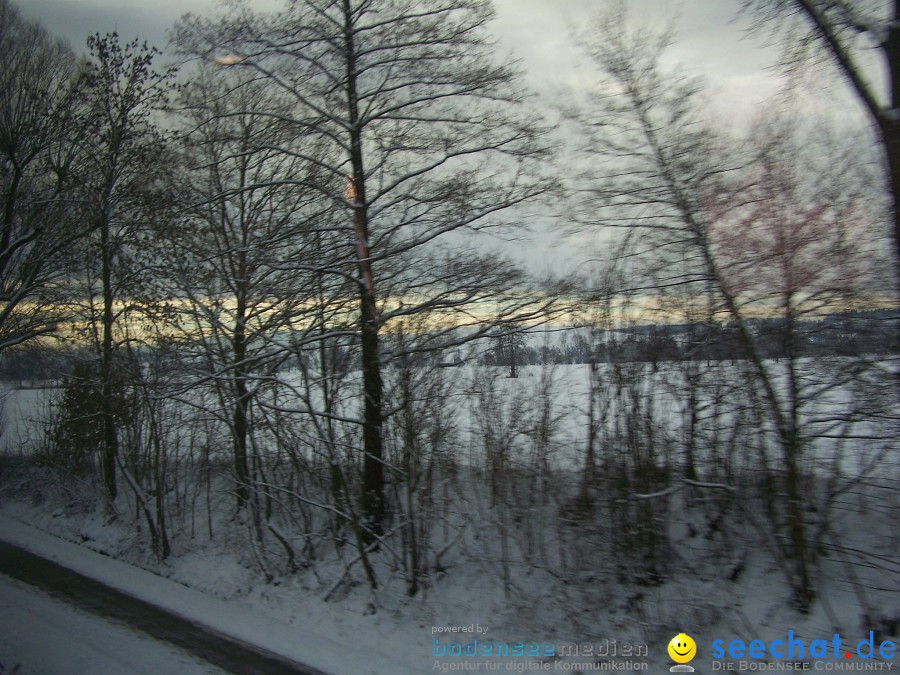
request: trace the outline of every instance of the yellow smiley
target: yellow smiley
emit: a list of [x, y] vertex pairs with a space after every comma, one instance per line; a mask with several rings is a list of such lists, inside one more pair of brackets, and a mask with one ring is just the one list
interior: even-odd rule
[[680, 664], [686, 663], [692, 660], [696, 654], [696, 644], [692, 637], [684, 633], [680, 633], [671, 639], [668, 645], [668, 653], [672, 660]]

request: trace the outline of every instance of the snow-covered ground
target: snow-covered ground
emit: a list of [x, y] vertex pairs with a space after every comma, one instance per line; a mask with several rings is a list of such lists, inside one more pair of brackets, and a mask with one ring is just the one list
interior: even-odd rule
[[[222, 600], [171, 580], [113, 559], [36, 529], [0, 512], [0, 539], [12, 543], [119, 590], [207, 626], [223, 634], [329, 673], [356, 674], [420, 673], [431, 669], [432, 661], [427, 658], [426, 641], [422, 635], [381, 634], [372, 620], [349, 621], [345, 624], [315, 612], [302, 613], [302, 601], [293, 605], [297, 612], [292, 621], [265, 614], [248, 602]], [[0, 586], [19, 607], [18, 613], [31, 623], [17, 627], [19, 621], [4, 611], [0, 618], [1, 633], [0, 662], [10, 669], [17, 661], [28, 667], [25, 672], [54, 673], [209, 672], [209, 670], [172, 669], [161, 666], [154, 671], [141, 669], [156, 658], [176, 658], [179, 652], [114, 625], [113, 648], [93, 662], [94, 642], [102, 642], [103, 628], [110, 623], [96, 618], [86, 623], [88, 640], [84, 646], [79, 641], [79, 619], [85, 613], [70, 609], [8, 578], [0, 577]], [[40, 629], [30, 617], [38, 616], [50, 605], [57, 605], [59, 620], [54, 626], [54, 635], [43, 642]], [[119, 659], [128, 643], [126, 637], [135, 645], [136, 659]], [[60, 669], [53, 664], [65, 664], [68, 657], [85, 667]], [[52, 663], [39, 662], [49, 645], [53, 645]], [[18, 636], [28, 624], [33, 630], [19, 641]], [[409, 649], [410, 645], [419, 642], [419, 649]], [[103, 667], [117, 662], [118, 667]], [[209, 569], [211, 575], [222, 571]], [[60, 641], [52, 642], [58, 632]]]
[[[340, 603], [326, 604], [304, 595], [296, 586], [255, 585], [242, 596], [225, 600], [111, 558], [28, 525], [14, 516], [40, 518], [41, 514], [20, 504], [7, 505], [0, 514], [0, 538], [232, 637], [336, 675], [395, 675], [452, 672], [447, 666], [468, 663], [484, 672], [578, 672], [576, 663], [632, 664], [623, 670], [663, 671], [668, 665], [664, 645], [676, 632], [689, 631], [699, 644], [698, 673], [708, 673], [709, 647], [713, 639], [783, 638], [789, 629], [807, 642], [839, 631], [848, 644], [865, 637], [853, 586], [845, 578], [823, 586], [821, 600], [810, 615], [799, 615], [783, 602], [787, 590], [778, 571], [753, 565], [738, 582], [723, 588], [721, 583], [693, 578], [655, 588], [617, 589], [610, 585], [606, 598], [542, 596], [539, 588], [515, 587], [533, 598], [536, 614], [544, 614], [541, 626], [497, 609], [501, 593], [496, 582], [482, 578], [477, 569], [459, 570], [447, 588], [433, 588], [430, 597], [368, 615]], [[0, 576], [0, 663], [8, 670], [21, 663], [21, 673], [52, 675], [71, 673], [209, 673], [218, 671], [186, 654], [116, 624], [66, 606], [18, 582]], [[435, 633], [443, 645], [470, 641], [473, 635], [442, 632], [471, 626], [487, 633], [473, 636], [482, 644], [495, 641], [555, 648], [555, 656], [494, 658], [435, 656]], [[174, 576], [197, 578], [202, 566], [223, 589], [233, 582], [221, 560], [209, 552], [177, 561], [168, 571]], [[559, 657], [564, 645], [592, 646], [593, 658]], [[876, 602], [898, 598], [897, 578], [887, 577], [884, 598], [869, 598]], [[628, 646], [647, 648], [647, 657], [623, 657], [622, 650]], [[594, 615], [594, 622], [567, 621], [566, 610], [572, 618]], [[680, 553], [690, 560], [692, 551], [688, 542]], [[116, 527], [111, 529], [106, 544], [112, 545]], [[615, 657], [602, 655], [611, 649], [619, 650]], [[820, 570], [834, 574], [835, 567]]]
[[[38, 504], [5, 501], [0, 512], [0, 540], [8, 541], [123, 591], [237, 639], [336, 675], [385, 675], [442, 672], [442, 667], [467, 663], [509, 670], [544, 667], [555, 673], [576, 663], [624, 663], [622, 645], [644, 645], [649, 655], [632, 660], [658, 673], [668, 667], [665, 645], [677, 632], [688, 631], [701, 647], [698, 672], [708, 673], [709, 647], [714, 639], [782, 639], [788, 629], [807, 641], [838, 632], [855, 641], [866, 634], [858, 593], [867, 593], [869, 604], [884, 616], [900, 605], [900, 576], [896, 572], [897, 522], [881, 503], [863, 511], [848, 510], [840, 524], [842, 543], [874, 553], [869, 559], [825, 562], [816, 570], [821, 595], [811, 614], [801, 615], [790, 607], [784, 575], [761, 553], [743, 550], [746, 567], [731, 583], [722, 583], [718, 562], [706, 558], [699, 539], [685, 536], [674, 552], [684, 576], [660, 586], [628, 586], [611, 579], [581, 586], [553, 586], [539, 570], [512, 569], [511, 591], [505, 595], [495, 564], [461, 563], [414, 598], [405, 598], [400, 584], [382, 589], [377, 613], [367, 612], [364, 592], [351, 592], [337, 601], [325, 602], [300, 579], [284, 578], [267, 584], [229, 552], [227, 543], [195, 550], [155, 566], [155, 573], [103, 555], [98, 550], [138, 560], [147, 558], [123, 553], [122, 543], [135, 540], [126, 518], [110, 523]], [[0, 663], [9, 668], [20, 662], [26, 673], [141, 673], [148, 663], [158, 664], [158, 672], [206, 672], [189, 657], [115, 625], [109, 639], [112, 647], [93, 661], [92, 634], [102, 644], [106, 621], [80, 620], [84, 613], [64, 608], [54, 630], [28, 627], [34, 616], [58, 616], [44, 605], [56, 603], [0, 576], [4, 608], [0, 616]], [[494, 658], [435, 656], [434, 649], [472, 640], [470, 635], [443, 631], [470, 627], [488, 631], [479, 641], [554, 646], [555, 656]], [[559, 657], [564, 645], [593, 645], [594, 658]], [[617, 658], [601, 657], [614, 641], [621, 653]], [[748, 547], [743, 534], [735, 533], [734, 550]], [[134, 655], [120, 659], [119, 644], [127, 652]], [[7, 614], [6, 605], [19, 607]]]
[[[639, 584], [616, 575], [621, 543], [596, 521], [563, 522], [567, 481], [574, 485], [585, 447], [588, 366], [562, 366], [543, 371], [538, 367], [523, 368], [521, 378], [472, 383], [468, 366], [452, 371], [458, 440], [453, 449], [460, 459], [459, 482], [452, 487], [447, 514], [434, 524], [435, 531], [458, 528], [460, 538], [413, 598], [408, 596], [390, 549], [377, 561], [380, 588], [372, 595], [357, 570], [343, 578], [347, 556], [321, 547], [316, 562], [289, 574], [280, 571], [267, 581], [253, 562], [246, 529], [231, 509], [230, 493], [213, 483], [210, 535], [202, 503], [186, 512], [169, 558], [159, 563], [148, 549], [146, 533], [136, 532], [142, 522], [124, 507], [113, 521], [93, 499], [96, 491], [43, 484], [40, 470], [7, 480], [0, 505], [0, 537], [115, 587], [246, 642], [330, 673], [352, 675], [439, 672], [452, 665], [482, 664], [482, 671], [545, 668], [557, 673], [585, 660], [558, 656], [563, 645], [644, 645], [649, 653], [639, 661], [657, 672], [670, 666], [664, 646], [677, 632], [690, 631], [705, 658], [698, 671], [707, 672], [709, 646], [714, 639], [781, 639], [789, 629], [808, 640], [838, 632], [856, 640], [881, 618], [900, 615], [900, 529], [897, 524], [900, 453], [889, 435], [855, 443], [852, 434], [822, 441], [814, 466], [824, 457], [845, 485], [833, 505], [830, 523], [833, 534], [814, 571], [819, 596], [810, 614], [802, 615], [790, 606], [791, 591], [780, 562], [765, 549], [780, 543], [731, 511], [717, 521], [715, 503], [697, 499], [690, 509], [673, 503], [664, 538], [673, 542], [665, 584]], [[546, 490], [564, 496], [545, 504], [530, 492], [512, 499], [519, 511], [500, 518], [476, 489], [470, 490], [465, 477], [484, 470], [479, 434], [511, 416], [480, 419], [479, 400], [511, 408], [520, 399], [539, 412], [542, 400], [553, 401], [550, 416], [558, 426], [544, 449], [555, 472]], [[672, 367], [633, 366], [643, 384], [643, 396], [658, 403], [657, 435], [677, 463], [684, 413], [670, 381], [677, 375]], [[537, 657], [467, 658], [439, 653], [453, 642], [466, 643], [474, 637], [489, 643], [539, 645]], [[49, 392], [12, 392], [6, 411], [7, 421], [26, 420]], [[13, 637], [17, 652], [0, 642], [0, 663], [21, 662], [27, 667], [36, 643]], [[716, 362], [702, 371], [707, 380], [739, 387], [727, 364]], [[856, 398], [834, 389], [817, 397], [825, 409], [840, 410]], [[709, 406], [699, 424], [713, 437], [716, 423], [726, 429], [730, 418]], [[525, 466], [533, 434], [518, 434]], [[870, 464], [866, 482], [851, 479], [857, 467]], [[117, 671], [98, 665], [96, 672], [143, 672], [125, 664]], [[607, 663], [623, 660], [599, 653], [586, 661]], [[476, 398], [489, 386], [496, 387], [496, 399]], [[13, 435], [28, 427], [19, 425], [6, 438], [14, 446], [23, 446]], [[547, 373], [552, 379], [549, 395], [540, 387]], [[606, 415], [614, 421], [618, 402], [613, 400]], [[471, 627], [485, 634], [447, 633]], [[549, 658], [543, 645], [554, 645], [555, 655]], [[737, 470], [746, 449], [736, 450]], [[511, 523], [516, 532], [501, 544]], [[35, 672], [67, 672], [41, 668], [37, 660]]]

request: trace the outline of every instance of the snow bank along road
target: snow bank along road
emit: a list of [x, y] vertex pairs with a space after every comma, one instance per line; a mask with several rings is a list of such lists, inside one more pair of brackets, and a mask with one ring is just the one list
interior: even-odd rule
[[[224, 637], [205, 627], [126, 594], [10, 544], [0, 541], [0, 573], [36, 587], [59, 599], [100, 616], [111, 618], [138, 629], [161, 641], [171, 644], [220, 668], [237, 673], [324, 675], [323, 672], [290, 661], [280, 656]], [[19, 611], [26, 612], [25, 601], [20, 600]], [[42, 649], [53, 649], [54, 645], [45, 643]], [[11, 594], [23, 591], [20, 587]], [[3, 664], [9, 668], [15, 664]]]

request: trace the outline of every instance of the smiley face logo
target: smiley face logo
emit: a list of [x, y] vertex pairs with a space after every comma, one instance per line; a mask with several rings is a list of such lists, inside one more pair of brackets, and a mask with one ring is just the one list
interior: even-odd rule
[[668, 645], [668, 653], [671, 659], [677, 663], [682, 664], [690, 662], [696, 656], [696, 644], [692, 637], [684, 633], [680, 633], [672, 638]]

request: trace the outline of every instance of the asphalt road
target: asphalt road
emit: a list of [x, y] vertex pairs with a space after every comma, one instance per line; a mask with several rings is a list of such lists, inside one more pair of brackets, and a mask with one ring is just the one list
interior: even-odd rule
[[0, 542], [0, 573], [34, 586], [56, 598], [97, 615], [124, 623], [145, 633], [160, 641], [173, 645], [221, 669], [243, 675], [327, 675], [321, 671], [291, 661], [280, 656], [234, 640], [215, 631], [131, 596], [8, 543]]

